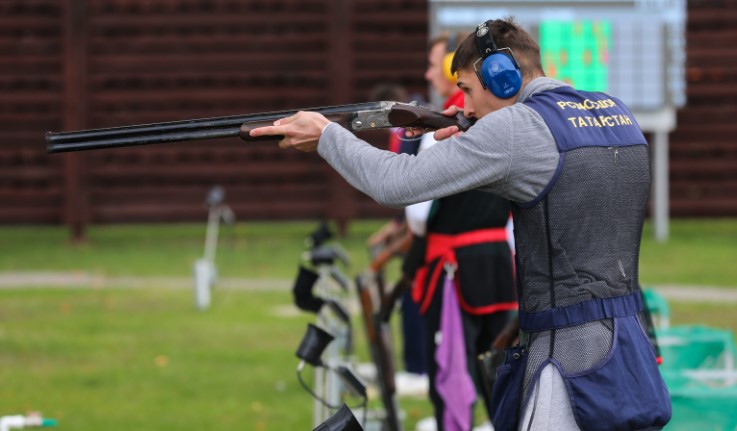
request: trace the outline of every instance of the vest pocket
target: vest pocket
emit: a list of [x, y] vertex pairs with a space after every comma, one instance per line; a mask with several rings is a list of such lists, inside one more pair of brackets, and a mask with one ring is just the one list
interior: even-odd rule
[[614, 339], [611, 352], [604, 361], [587, 371], [576, 373], [562, 373], [570, 394], [574, 414], [579, 427], [585, 431], [607, 431], [653, 429], [662, 428], [671, 418], [671, 404], [667, 389], [658, 369], [655, 356], [649, 340], [642, 329], [636, 314], [614, 319]]
[[527, 352], [524, 346], [516, 346], [505, 349], [505, 363], [498, 368], [496, 380], [492, 392], [491, 409], [494, 415], [492, 423], [495, 429], [501, 431], [516, 430], [518, 426], [522, 386], [527, 360]]

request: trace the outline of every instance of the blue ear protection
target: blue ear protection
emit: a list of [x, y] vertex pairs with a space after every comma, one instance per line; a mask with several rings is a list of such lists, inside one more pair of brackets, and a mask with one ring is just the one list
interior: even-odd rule
[[[481, 58], [474, 65], [474, 69], [483, 87], [490, 90], [497, 97], [503, 99], [510, 98], [517, 94], [521, 87], [522, 79], [518, 64], [510, 48], [497, 48], [492, 36], [489, 24], [493, 21], [488, 21], [477, 26], [475, 41]], [[480, 67], [477, 65], [481, 62]]]

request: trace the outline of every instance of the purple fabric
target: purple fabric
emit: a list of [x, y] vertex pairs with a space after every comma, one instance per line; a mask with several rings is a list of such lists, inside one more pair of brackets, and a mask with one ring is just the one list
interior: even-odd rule
[[472, 421], [472, 407], [476, 399], [476, 393], [475, 386], [468, 372], [465, 343], [460, 308], [457, 298], [452, 273], [446, 277], [444, 285], [443, 298], [440, 327], [441, 336], [440, 343], [434, 356], [439, 369], [435, 377], [435, 386], [440, 398], [444, 401], [443, 426], [444, 431], [467, 431], [471, 429]]

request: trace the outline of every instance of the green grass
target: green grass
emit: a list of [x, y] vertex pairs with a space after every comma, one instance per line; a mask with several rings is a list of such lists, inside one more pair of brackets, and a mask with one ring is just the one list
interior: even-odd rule
[[287, 316], [277, 313], [280, 307], [288, 306], [291, 299], [286, 292], [217, 291], [212, 308], [206, 312], [194, 312], [190, 292], [181, 290], [157, 289], [30, 289], [1, 291], [0, 334], [0, 404], [3, 414], [16, 414], [35, 409], [60, 420], [60, 429], [79, 430], [165, 430], [188, 429], [226, 430], [234, 429], [255, 430], [305, 429], [311, 417], [311, 401], [299, 387], [294, 372], [297, 362], [294, 354], [310, 318], [302, 313]]
[[[0, 271], [69, 271], [95, 273], [113, 276], [190, 276], [193, 262], [203, 256], [204, 251], [205, 224], [132, 225], [91, 226], [87, 231], [85, 243], [73, 244], [65, 228], [54, 226], [0, 226]], [[241, 222], [233, 226], [223, 226], [220, 230], [216, 259], [218, 270], [223, 277], [274, 278], [292, 278], [304, 250], [304, 240], [317, 226], [317, 222], [254, 223]], [[366, 238], [383, 223], [381, 221], [352, 223], [349, 234], [338, 241], [349, 252], [353, 261], [351, 266], [361, 268], [367, 264]]]
[[[19, 414], [33, 409], [60, 420], [60, 429], [87, 430], [169, 430], [173, 429], [242, 430], [312, 430], [313, 401], [299, 385], [294, 371], [299, 360], [294, 356], [308, 322], [314, 322], [314, 316], [295, 310], [289, 290], [255, 291], [244, 289], [214, 289], [212, 307], [205, 312], [196, 312], [191, 289], [113, 289], [97, 286], [90, 288], [0, 289], [0, 414]], [[8, 226], [0, 228], [0, 272], [79, 272], [113, 276], [191, 277], [192, 263], [203, 255], [204, 226], [197, 224], [91, 226], [84, 244], [71, 243], [64, 228], [44, 226]], [[314, 222], [242, 224], [222, 228], [216, 263], [221, 276], [272, 279], [293, 279], [305, 248], [303, 240], [318, 224]], [[354, 224], [349, 235], [339, 240], [352, 256], [351, 266], [342, 269], [351, 276], [368, 264], [364, 241], [382, 222]], [[403, 400], [407, 426], [432, 413], [429, 404], [424, 400]], [[369, 360], [360, 320], [355, 318], [356, 360]], [[313, 381], [310, 367], [305, 370], [306, 381]], [[349, 399], [350, 406], [361, 400]]]
[[677, 219], [670, 222], [670, 239], [663, 243], [654, 242], [651, 224], [646, 224], [642, 243], [640, 261], [640, 279], [643, 284], [673, 284], [724, 287], [737, 287], [737, 219], [709, 219], [687, 220]]
[[[101, 286], [91, 287], [0, 289], [0, 415], [37, 410], [60, 420], [59, 430], [171, 430], [188, 429], [227, 430], [312, 430], [312, 399], [297, 385], [295, 352], [308, 322], [314, 322], [314, 316], [295, 312], [289, 290], [214, 289], [212, 308], [205, 312], [195, 311], [191, 289], [114, 289]], [[109, 276], [162, 277], [191, 277], [193, 262], [202, 256], [204, 224], [124, 225], [90, 227], [85, 244], [71, 244], [65, 228], [45, 226], [0, 226], [0, 272], [82, 272]], [[737, 220], [673, 220], [668, 243], [655, 243], [648, 225], [643, 240], [641, 262], [641, 284], [703, 285], [737, 289]], [[244, 223], [222, 228], [216, 263], [221, 277], [292, 280], [304, 249], [303, 240], [317, 225], [314, 221], [280, 223]], [[700, 323], [737, 331], [737, 317], [732, 303], [671, 303], [672, 324]], [[368, 261], [364, 240], [382, 224], [381, 220], [351, 223], [348, 235], [338, 240], [351, 253], [352, 265], [343, 270], [350, 276], [362, 271]], [[406, 428], [412, 430], [416, 421], [432, 413], [427, 400], [400, 399], [400, 405], [407, 415]], [[363, 362], [368, 357], [361, 322], [355, 318], [356, 357]]]
[[[149, 276], [190, 276], [193, 262], [202, 256], [205, 231], [204, 224], [169, 224], [165, 225], [129, 225], [91, 226], [87, 232], [87, 242], [71, 245], [67, 229], [55, 226], [0, 226], [0, 271], [74, 271], [108, 275]], [[687, 220], [671, 220], [669, 241], [660, 244], [654, 241], [650, 223], [646, 224], [641, 251], [640, 277], [642, 284], [677, 284], [737, 287], [737, 219], [709, 219]], [[316, 228], [317, 223], [310, 221], [275, 223], [240, 223], [222, 228], [216, 257], [219, 273], [224, 277], [273, 278], [292, 278], [304, 247], [303, 240]], [[338, 240], [348, 251], [352, 259], [351, 271], [360, 271], [367, 263], [365, 240], [382, 222], [377, 220], [351, 223], [348, 234]]]

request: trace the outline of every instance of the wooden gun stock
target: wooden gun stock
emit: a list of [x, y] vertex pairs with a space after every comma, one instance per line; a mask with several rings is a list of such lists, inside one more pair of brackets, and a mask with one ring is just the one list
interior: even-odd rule
[[375, 306], [371, 289], [365, 278], [359, 276], [355, 279], [361, 306], [366, 332], [372, 358], [377, 370], [377, 379], [386, 415], [386, 430], [391, 431], [401, 431], [402, 427], [399, 418], [398, 408], [395, 397], [396, 391], [395, 380], [395, 372], [391, 344], [391, 328], [379, 318], [375, 311]]
[[392, 289], [382, 298], [380, 312], [379, 310], [378, 316], [379, 320], [384, 323], [388, 323], [389, 322], [395, 306], [405, 291], [411, 289], [412, 284], [412, 280], [404, 274], [398, 281], [397, 281]]

